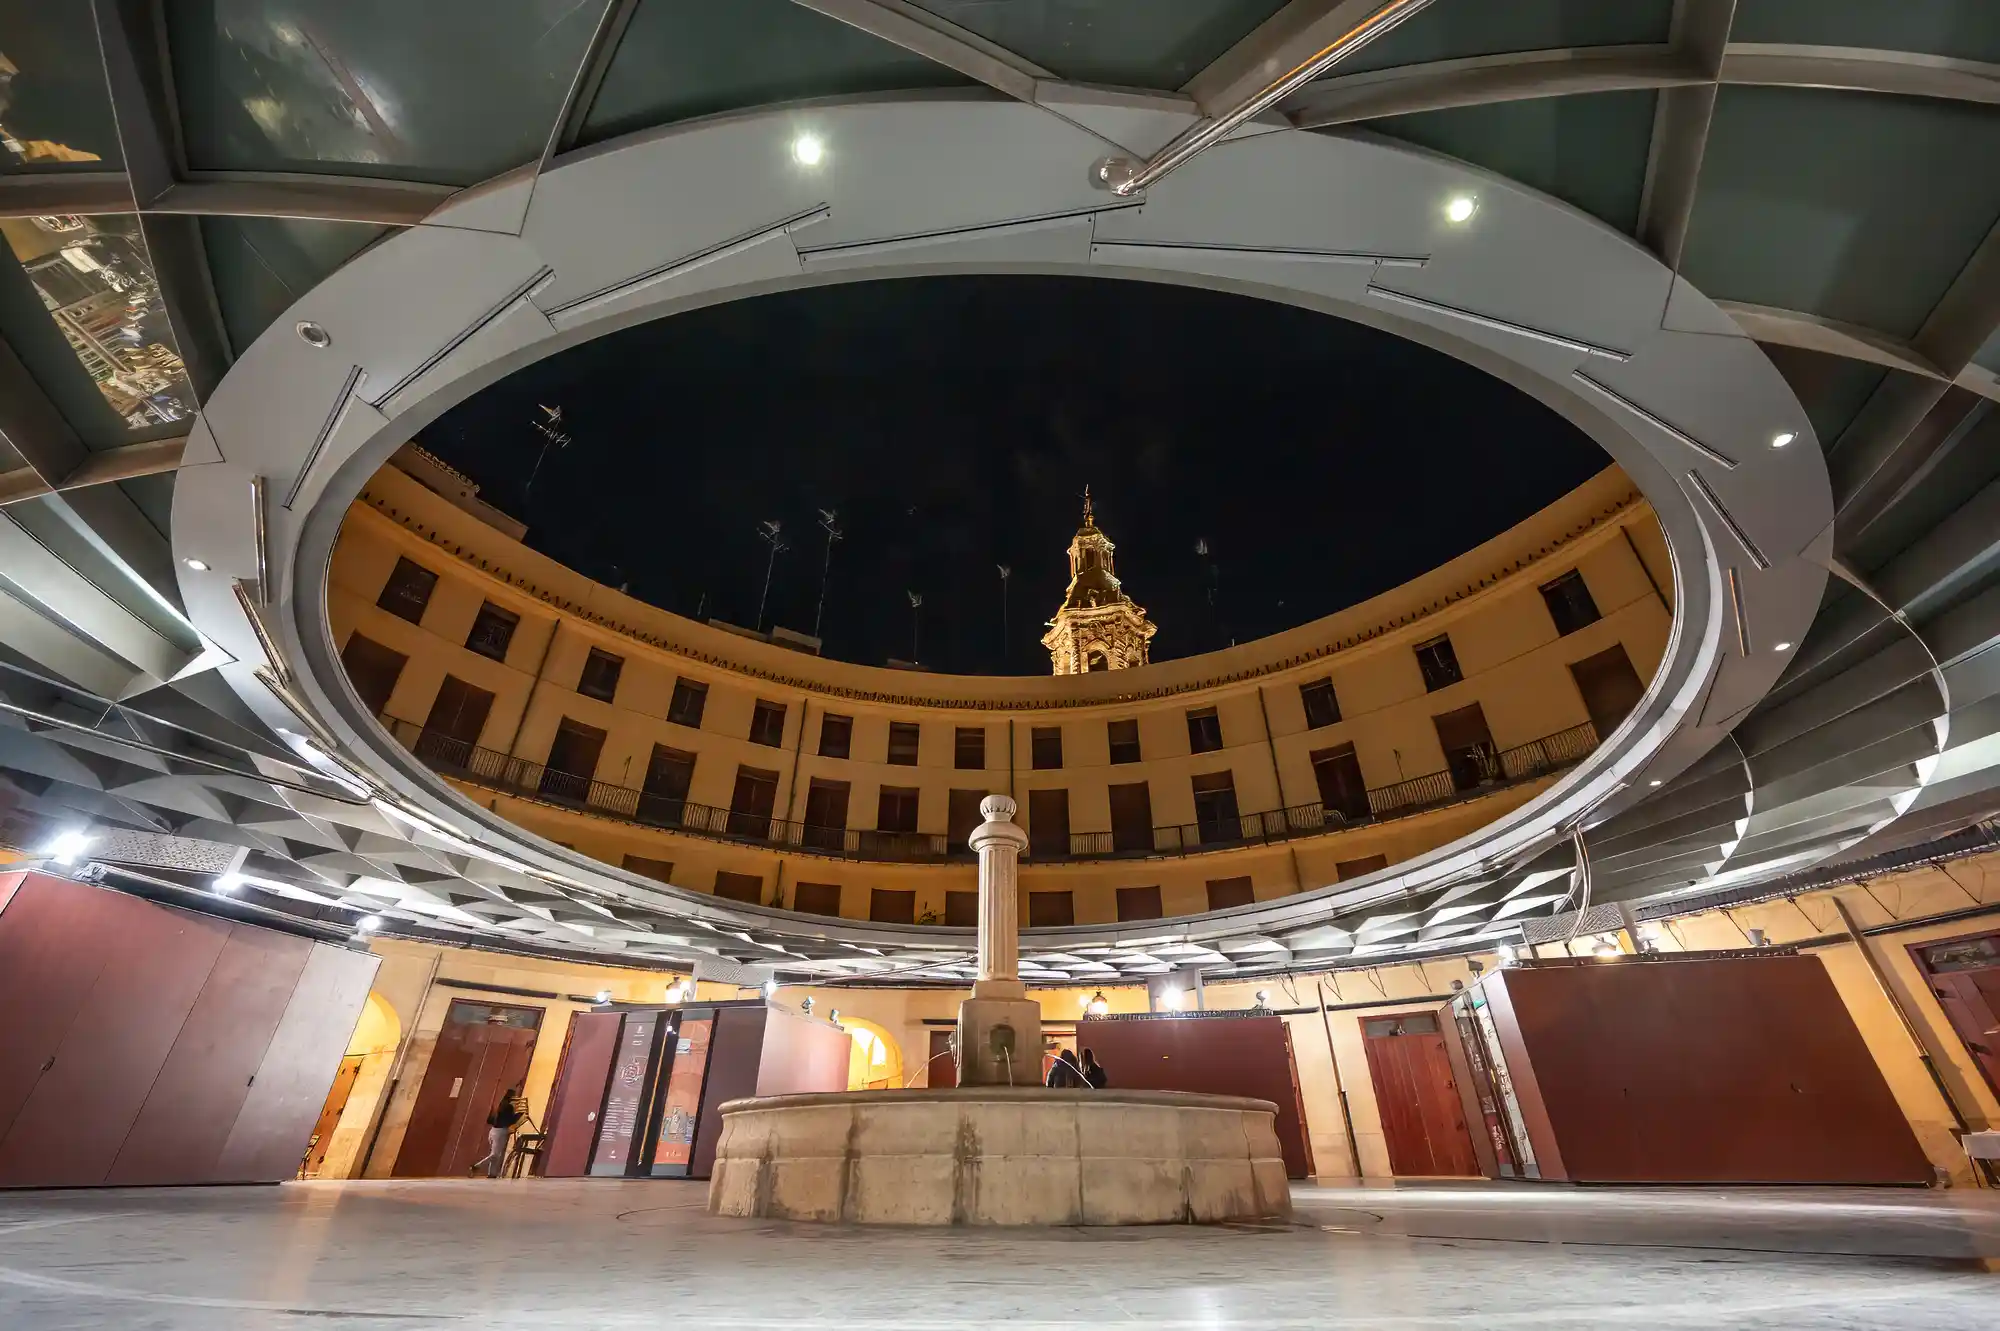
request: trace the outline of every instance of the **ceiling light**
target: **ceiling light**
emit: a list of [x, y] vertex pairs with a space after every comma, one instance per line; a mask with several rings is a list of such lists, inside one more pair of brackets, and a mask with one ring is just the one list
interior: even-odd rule
[[824, 156], [824, 145], [821, 139], [811, 134], [801, 134], [793, 140], [791, 148], [793, 159], [801, 165], [810, 167], [820, 165]]
[[199, 572], [209, 571], [210, 565], [202, 559], [190, 557], [184, 560], [185, 565], [192, 570]]
[[1782, 449], [1795, 441], [1796, 436], [1795, 432], [1786, 431], [1775, 434], [1771, 440], [1771, 448]]
[[380, 916], [371, 914], [362, 917], [356, 924], [357, 931], [364, 932], [372, 932], [380, 929], [384, 922]]
[[1660, 787], [1663, 783], [1661, 779], [1653, 779], [1649, 781], [1649, 786], [1655, 788]]
[[1793, 644], [1787, 640], [1774, 644], [1774, 650], [1781, 652], [1790, 650]]
[[1178, 1010], [1182, 1000], [1182, 990], [1177, 986], [1167, 986], [1160, 991], [1160, 1005], [1170, 1010]]
[[48, 858], [65, 865], [72, 864], [95, 842], [94, 838], [79, 832], [69, 831], [57, 835], [48, 845], [43, 852]]
[[1454, 224], [1463, 224], [1469, 221], [1476, 213], [1478, 205], [1475, 197], [1468, 195], [1460, 195], [1452, 197], [1446, 205], [1444, 211], [1447, 220]]
[[594, 997], [595, 1003], [599, 1005], [607, 1005], [611, 1000], [611, 994], [609, 990], [599, 990]]
[[1600, 959], [1612, 959], [1621, 955], [1620, 950], [1614, 945], [1608, 942], [1599, 944], [1594, 950], [1594, 956]]
[[779, 988], [778, 982], [774, 978], [766, 981], [763, 986], [763, 991], [766, 997], [770, 997], [775, 996]]
[[310, 346], [316, 349], [324, 349], [331, 344], [331, 337], [322, 326], [310, 321], [300, 321], [295, 326], [296, 334]]

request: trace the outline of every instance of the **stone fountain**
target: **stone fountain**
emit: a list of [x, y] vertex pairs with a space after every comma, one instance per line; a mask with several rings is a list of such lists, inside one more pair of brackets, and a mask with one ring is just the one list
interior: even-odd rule
[[1262, 1100], [1158, 1091], [1060, 1090], [1041, 1087], [1040, 1011], [1018, 976], [1017, 874], [1027, 837], [1014, 821], [1015, 801], [996, 794], [982, 802], [983, 823], [969, 838], [979, 858], [978, 977], [960, 1008], [956, 1036], [959, 1084], [956, 1088], [804, 1094], [738, 1100], [722, 1105], [723, 1126], [707, 1204], [713, 1214], [808, 1221], [924, 1225], [1115, 1225], [1288, 1219], [1291, 1211], [1287, 1178], [1275, 1129], [1276, 1106]]

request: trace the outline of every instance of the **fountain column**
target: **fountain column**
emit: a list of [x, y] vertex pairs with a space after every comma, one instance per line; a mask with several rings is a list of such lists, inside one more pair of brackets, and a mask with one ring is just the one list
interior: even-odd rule
[[970, 998], [961, 1004], [957, 1030], [958, 1083], [962, 1086], [1037, 1085], [1040, 1081], [1042, 1050], [1039, 1005], [1027, 997], [1026, 989], [1018, 977], [1018, 859], [1029, 841], [1024, 831], [1012, 821], [1017, 806], [1011, 798], [997, 794], [986, 797], [980, 808], [985, 820], [971, 835], [968, 843], [979, 859], [978, 975]]

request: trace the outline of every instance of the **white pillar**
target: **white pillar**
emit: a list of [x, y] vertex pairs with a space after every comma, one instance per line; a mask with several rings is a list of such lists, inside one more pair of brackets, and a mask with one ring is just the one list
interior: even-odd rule
[[1018, 859], [1029, 843], [1026, 833], [1012, 821], [1017, 807], [1013, 799], [994, 793], [983, 800], [980, 808], [985, 821], [970, 834], [969, 845], [979, 858], [978, 980], [977, 993], [987, 981], [1018, 982]]

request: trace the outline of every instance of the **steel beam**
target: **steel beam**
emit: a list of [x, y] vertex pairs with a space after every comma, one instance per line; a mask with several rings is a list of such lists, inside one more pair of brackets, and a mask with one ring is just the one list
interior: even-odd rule
[[[1718, 91], [1713, 81], [1663, 90], [1659, 96], [1641, 200], [1638, 238], [1678, 272], [1695, 201], [1698, 181]], [[1670, 31], [1672, 47], [1693, 68], [1711, 81], [1719, 75], [1736, 9], [1736, 0], [1677, 0]]]
[[1036, 80], [1056, 78], [1053, 73], [917, 6], [900, 0], [792, 0], [798, 4], [970, 77], [1019, 101], [1034, 103]]
[[1380, 0], [1292, 0], [1185, 83], [1180, 91], [1191, 97], [1205, 116], [1216, 117], [1243, 103], [1349, 31], [1380, 8]]
[[184, 169], [170, 81], [171, 77], [155, 5], [149, 0], [90, 0], [120, 147], [133, 195], [142, 207], [162, 197]]
[[606, 0], [605, 7], [569, 88], [545, 146], [538, 171], [547, 169], [556, 157], [575, 148], [580, 139], [585, 122], [638, 4], [638, 0]]
[[1319, 80], [1280, 108], [1297, 128], [1312, 129], [1389, 116], [1511, 101], [1612, 91], [1677, 87], [1709, 83], [1708, 77], [1672, 48], [1661, 46], [1545, 50], [1429, 63]]
[[1912, 52], [1783, 44], [1729, 43], [1720, 70], [1721, 81], [1728, 84], [1818, 88], [2000, 104], [2000, 65], [1958, 60]]
[[178, 469], [187, 443], [186, 435], [128, 445], [84, 455], [84, 460], [66, 476], [51, 485], [31, 466], [0, 474], [0, 507], [55, 493], [63, 493], [122, 480], [171, 472]]

